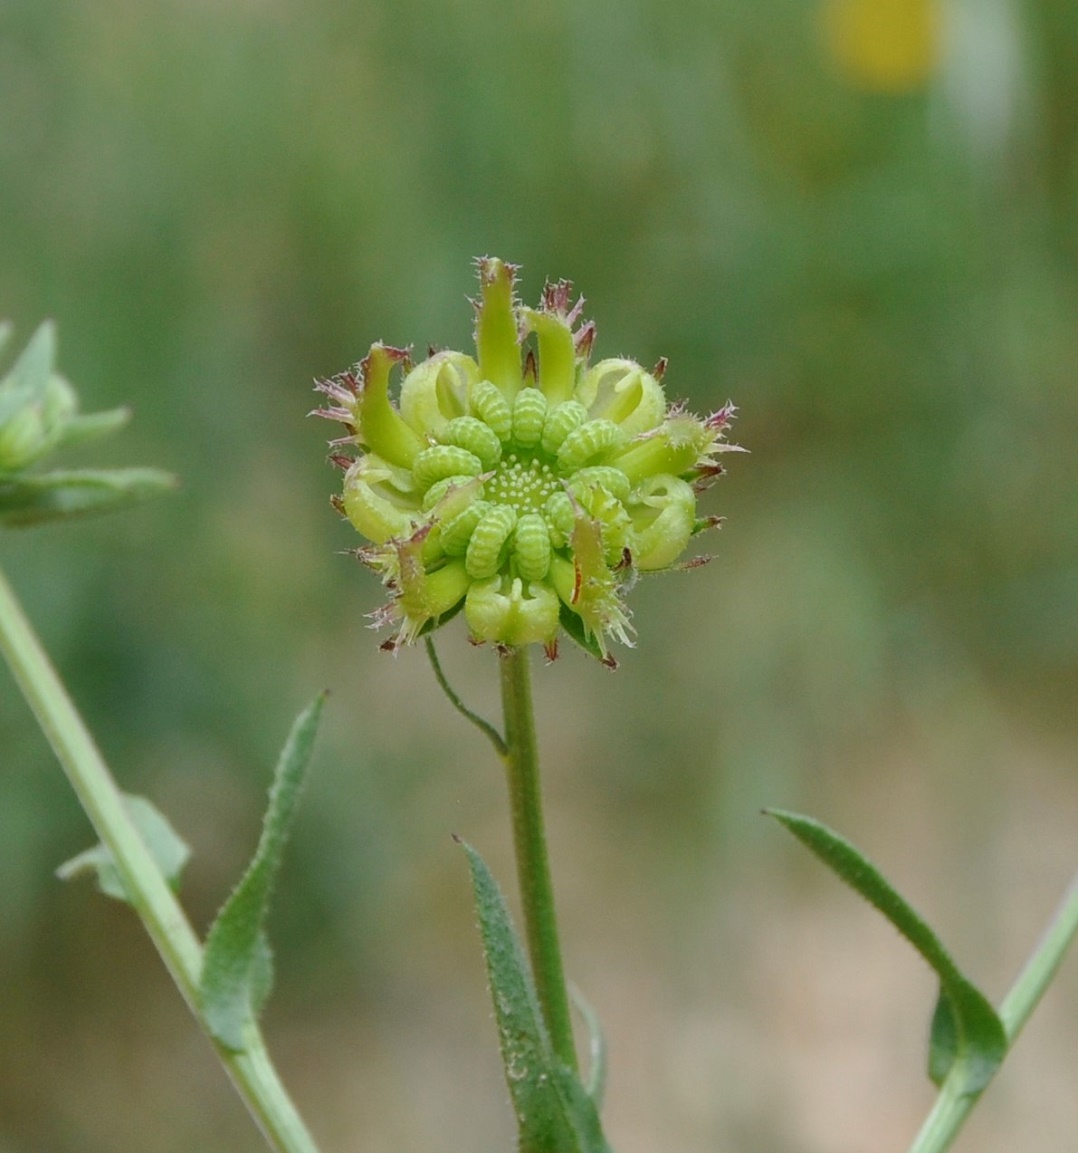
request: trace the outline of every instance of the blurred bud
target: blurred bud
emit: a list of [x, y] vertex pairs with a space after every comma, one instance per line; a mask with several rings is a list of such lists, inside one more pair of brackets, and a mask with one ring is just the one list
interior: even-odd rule
[[6, 377], [0, 383], [0, 473], [17, 473], [47, 454], [60, 442], [67, 424], [77, 415], [77, 401], [74, 391], [66, 381], [54, 373], [55, 337], [53, 325], [47, 322], [41, 325]]
[[[60, 448], [116, 431], [130, 418], [127, 408], [83, 415], [79, 414], [77, 395], [69, 383], [55, 372], [55, 327], [48, 321], [40, 326], [7, 375], [0, 382], [0, 527], [27, 526], [111, 509], [156, 495], [175, 486], [175, 478], [156, 469], [26, 471], [29, 467]], [[0, 348], [6, 342], [11, 329], [0, 323]]]

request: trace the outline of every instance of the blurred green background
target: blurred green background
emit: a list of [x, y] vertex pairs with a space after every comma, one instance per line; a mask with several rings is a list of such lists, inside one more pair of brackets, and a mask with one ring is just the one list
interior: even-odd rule
[[[667, 389], [705, 411], [732, 397], [744, 446], [705, 508], [728, 516], [710, 568], [642, 583], [632, 600], [640, 641], [613, 676], [574, 653], [536, 674], [555, 869], [570, 971], [605, 1020], [613, 1054], [606, 1127], [618, 1153], [857, 1153], [905, 1148], [932, 1098], [922, 1062], [933, 980], [909, 949], [758, 811], [766, 803], [805, 809], [841, 828], [885, 866], [994, 997], [1005, 991], [1076, 866], [1078, 708], [1078, 7], [1068, 0], [699, 0], [529, 4], [453, 0], [1, 0], [0, 5], [0, 308], [23, 342], [45, 315], [59, 321], [62, 366], [92, 410], [130, 401], [137, 417], [125, 436], [79, 459], [168, 467], [184, 479], [180, 494], [111, 519], [0, 537], [4, 565], [125, 787], [154, 797], [194, 847], [184, 902], [204, 928], [254, 847], [269, 770], [293, 713], [323, 685], [335, 692], [273, 918], [280, 981], [266, 1023], [282, 1071], [328, 1153], [504, 1152], [513, 1142], [463, 861], [449, 834], [472, 839], [508, 885], [512, 875], [503, 786], [489, 750], [440, 697], [420, 652], [380, 655], [363, 616], [382, 600], [375, 578], [340, 553], [357, 542], [327, 504], [336, 483], [309, 383], [360, 358], [372, 340], [465, 347], [470, 339], [471, 258], [489, 252], [523, 264], [522, 296], [534, 301], [546, 276], [574, 279], [599, 325], [597, 356], [670, 357]], [[0, 695], [0, 1153], [254, 1153], [260, 1142], [131, 914], [52, 870], [92, 839], [84, 819], [5, 669]], [[1072, 1153], [1078, 1124], [1078, 969], [1073, 958], [955, 1149]], [[494, 659], [453, 627], [441, 636], [442, 661], [469, 702], [495, 710]]]

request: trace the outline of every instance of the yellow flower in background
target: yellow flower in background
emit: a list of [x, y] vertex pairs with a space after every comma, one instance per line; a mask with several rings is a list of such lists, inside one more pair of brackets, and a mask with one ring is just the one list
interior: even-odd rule
[[824, 0], [824, 28], [829, 54], [846, 80], [854, 86], [870, 91], [898, 93], [923, 87], [937, 67], [940, 55], [942, 14], [940, 0]]

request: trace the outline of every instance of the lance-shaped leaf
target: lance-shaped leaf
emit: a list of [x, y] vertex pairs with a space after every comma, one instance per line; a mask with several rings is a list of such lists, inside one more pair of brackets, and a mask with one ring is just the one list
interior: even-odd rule
[[201, 978], [200, 999], [205, 1024], [213, 1037], [228, 1048], [238, 1051], [246, 1047], [245, 1032], [254, 1022], [271, 989], [272, 979], [271, 959], [264, 929], [272, 889], [306, 773], [325, 697], [323, 693], [297, 717], [277, 764], [259, 844], [248, 869], [215, 919], [207, 938]]
[[125, 406], [93, 413], [75, 415], [66, 423], [61, 432], [57, 447], [67, 447], [110, 435], [126, 426], [131, 421], [132, 411], [129, 407]]
[[612, 1153], [602, 1133], [596, 1106], [576, 1074], [557, 1059], [541, 1015], [536, 989], [499, 888], [477, 851], [461, 841], [468, 856], [507, 1083], [518, 1120], [518, 1153]]
[[108, 511], [153, 497], [176, 487], [176, 479], [170, 474], [153, 468], [130, 468], [117, 470], [93, 470], [55, 471], [36, 475], [20, 474], [0, 479], [0, 526], [27, 526], [70, 517]]
[[977, 1094], [986, 1086], [1006, 1054], [1007, 1037], [999, 1017], [985, 995], [961, 972], [932, 929], [856, 847], [825, 825], [802, 815], [776, 810], [767, 810], [867, 901], [877, 908], [912, 945], [935, 971], [940, 981], [940, 1000], [946, 1008], [937, 1007], [933, 1022], [928, 1074], [937, 1083], [954, 1074], [961, 1094]]
[[[178, 891], [183, 868], [190, 856], [190, 849], [175, 831], [165, 816], [147, 798], [126, 793], [123, 798], [125, 808], [150, 853], [173, 890]], [[99, 889], [110, 897], [131, 903], [111, 852], [100, 843], [70, 859], [57, 869], [56, 874], [61, 880], [69, 880], [90, 872], [95, 873]]]

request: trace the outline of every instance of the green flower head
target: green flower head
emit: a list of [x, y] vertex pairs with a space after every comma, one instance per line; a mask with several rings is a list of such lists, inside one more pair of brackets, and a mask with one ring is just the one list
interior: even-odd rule
[[[735, 411], [730, 404], [704, 419], [668, 403], [662, 385], [665, 360], [649, 372], [629, 359], [608, 359], [589, 366], [596, 327], [579, 321], [582, 299], [571, 305], [571, 283], [546, 284], [539, 308], [521, 307], [514, 294], [516, 267], [487, 257], [478, 261], [481, 292], [476, 308], [476, 356], [441, 350], [414, 366], [407, 351], [377, 343], [356, 367], [316, 386], [331, 402], [316, 414], [345, 424], [348, 435], [334, 442], [333, 461], [345, 470], [343, 490], [333, 503], [370, 543], [357, 554], [381, 576], [392, 597], [374, 619], [395, 626], [392, 650], [438, 627], [462, 609], [473, 639], [510, 647], [540, 642], [554, 656], [559, 628], [608, 665], [610, 637], [631, 645], [632, 626], [622, 596], [637, 574], [673, 568], [694, 535], [720, 520], [697, 517], [697, 494], [723, 472], [717, 455], [737, 447], [722, 439]], [[390, 376], [398, 365], [404, 374], [396, 404], [390, 399]]]

